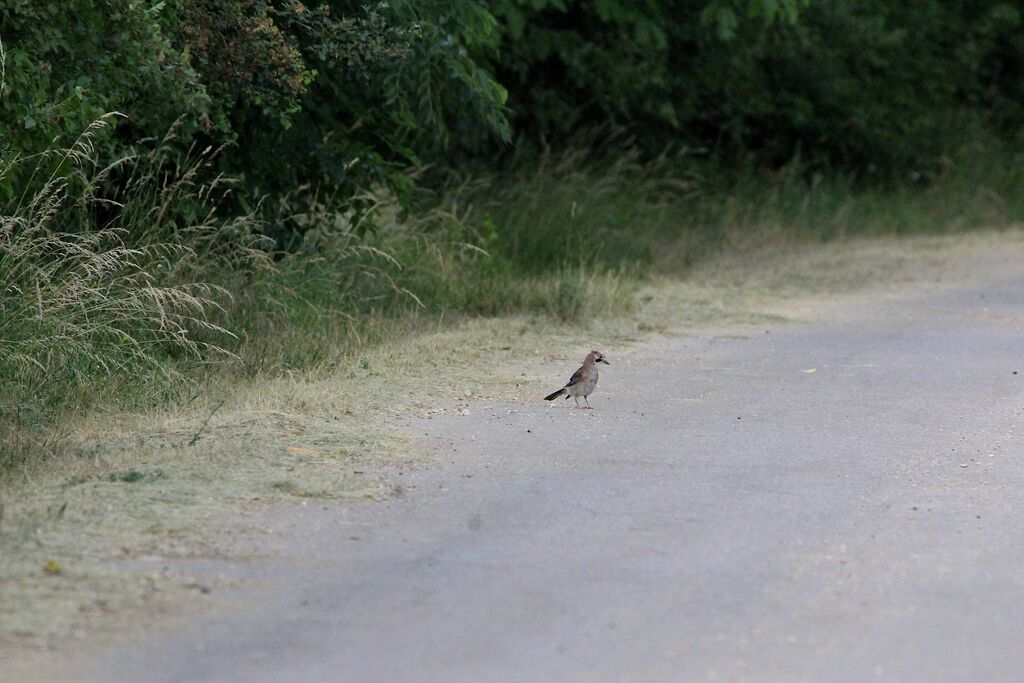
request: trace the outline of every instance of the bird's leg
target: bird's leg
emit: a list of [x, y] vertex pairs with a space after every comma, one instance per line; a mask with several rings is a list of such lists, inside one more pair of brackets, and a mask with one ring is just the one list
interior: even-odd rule
[[573, 397], [577, 408], [580, 408], [578, 401], [578, 397], [575, 396]]
[[588, 409], [592, 409], [593, 408], [589, 405], [589, 401], [587, 396], [584, 396], [585, 401], [587, 410]]

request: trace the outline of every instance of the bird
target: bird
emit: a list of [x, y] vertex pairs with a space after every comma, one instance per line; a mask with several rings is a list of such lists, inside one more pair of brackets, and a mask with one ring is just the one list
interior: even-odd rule
[[570, 396], [575, 400], [577, 408], [579, 405], [578, 398], [582, 396], [586, 404], [586, 408], [590, 409], [588, 397], [595, 390], [598, 379], [597, 363], [611, 365], [600, 351], [592, 350], [587, 354], [582, 365], [571, 377], [565, 386], [545, 397], [545, 401], [550, 401], [564, 394], [566, 401]]

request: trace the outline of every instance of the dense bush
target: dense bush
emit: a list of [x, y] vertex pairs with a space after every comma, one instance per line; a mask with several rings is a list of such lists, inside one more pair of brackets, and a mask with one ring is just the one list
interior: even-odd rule
[[[563, 146], [582, 130], [625, 128], [654, 156], [667, 146], [707, 148], [718, 164], [780, 166], [799, 156], [807, 167], [897, 178], [937, 171], [969, 133], [994, 133], [1018, 143], [1024, 89], [1016, 75], [1024, 65], [1024, 32], [1017, 4], [998, 0], [892, 3], [875, 0], [648, 0], [644, 2], [561, 0], [393, 0], [372, 5], [336, 0], [307, 5], [297, 0], [171, 0], [153, 5], [129, 0], [3, 0], [0, 4], [0, 34], [7, 51], [6, 81], [0, 102], [0, 151], [6, 159], [70, 138], [106, 111], [126, 113], [115, 133], [95, 142], [112, 158], [145, 137], [159, 137], [177, 120], [183, 145], [234, 143], [221, 157], [222, 170], [243, 178], [248, 197], [293, 195], [300, 186], [319, 186], [344, 203], [383, 183], [407, 198], [412, 169], [475, 158], [487, 163], [507, 154], [513, 136], [517, 154], [541, 146]], [[293, 228], [277, 223], [283, 237]]]
[[[964, 142], [963, 123], [996, 129], [1009, 136], [1019, 134], [1024, 92], [1014, 75], [1024, 64], [1024, 36], [1019, 8], [1014, 3], [985, 1], [892, 3], [879, 0], [817, 0], [802, 10], [797, 22], [740, 22], [724, 7], [693, 0], [629, 3], [569, 1], [492, 3], [505, 28], [500, 49], [492, 63], [499, 80], [508, 87], [516, 128], [554, 145], [579, 129], [611, 122], [629, 128], [648, 149], [657, 150], [672, 142], [713, 149], [722, 163], [785, 164], [798, 155], [814, 167], [865, 173], [926, 171]], [[709, 15], [726, 18], [713, 33], [699, 20]]]
[[[163, 28], [161, 14], [129, 0], [108, 2], [41, 0], [5, 0], [0, 3], [0, 35], [5, 51], [4, 83], [0, 97], [0, 158], [6, 161], [57, 145], [70, 145], [85, 128], [109, 111], [121, 111], [128, 116], [119, 122], [120, 138], [105, 134], [92, 141], [107, 159], [118, 157], [135, 138], [163, 134], [179, 116], [196, 123], [209, 108], [209, 98], [185, 55], [175, 48]], [[31, 164], [14, 168], [0, 187], [0, 202], [10, 200], [21, 170], [32, 168]]]
[[370, 7], [336, 0], [310, 8], [295, 0], [173, 0], [153, 5], [128, 0], [59, 2], [55, 0], [6, 0], [0, 3], [0, 36], [6, 48], [7, 78], [0, 102], [0, 151], [6, 159], [47, 147], [54, 139], [66, 142], [103, 113], [116, 110], [128, 115], [115, 134], [95, 142], [113, 156], [145, 136], [160, 137], [179, 118], [186, 149], [190, 137], [202, 144], [236, 143], [222, 157], [224, 170], [243, 177], [251, 196], [289, 193], [304, 184], [326, 184], [344, 200], [382, 182], [400, 191], [408, 187], [407, 169], [437, 158], [452, 136], [468, 147], [490, 138], [509, 139], [504, 112], [505, 91], [473, 57], [494, 47], [495, 20], [483, 6], [470, 0], [415, 2], [402, 0]]

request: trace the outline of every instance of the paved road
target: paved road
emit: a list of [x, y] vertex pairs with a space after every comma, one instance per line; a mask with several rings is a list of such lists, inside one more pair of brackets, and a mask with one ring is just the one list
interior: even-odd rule
[[625, 352], [612, 349], [590, 412], [562, 404], [474, 405], [471, 414], [409, 424], [438, 453], [433, 465], [392, 475], [405, 492], [386, 503], [282, 510], [280, 525], [293, 531], [276, 539], [266, 560], [205, 568], [258, 580], [262, 588], [239, 593], [237, 608], [110, 652], [83, 666], [96, 681], [1019, 681], [1024, 674], [1024, 501], [1024, 427], [1024, 265], [1019, 274], [862, 300], [822, 314], [814, 322], [660, 338]]

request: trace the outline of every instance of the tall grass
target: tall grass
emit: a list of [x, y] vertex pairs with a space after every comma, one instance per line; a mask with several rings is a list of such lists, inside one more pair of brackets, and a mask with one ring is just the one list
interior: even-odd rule
[[[127, 157], [101, 168], [95, 164], [93, 141], [109, 127], [113, 113], [95, 122], [68, 148], [47, 150], [33, 157], [7, 162], [0, 170], [0, 182], [20, 182], [15, 203], [0, 213], [0, 383], [6, 388], [0, 412], [0, 469], [12, 460], [32, 442], [31, 426], [45, 426], [56, 415], [117, 397], [155, 395], [184, 380], [183, 366], [229, 353], [223, 343], [233, 335], [221, 324], [230, 295], [223, 285], [195, 278], [203, 260], [196, 246], [211, 227], [192, 223], [173, 235], [150, 229], [158, 220], [152, 198], [171, 194], [156, 175], [145, 175], [146, 164]], [[102, 190], [114, 175], [127, 173], [126, 189], [119, 198], [103, 197]]]
[[[0, 171], [0, 182], [19, 182], [18, 201], [0, 213], [0, 383], [9, 388], [0, 407], [0, 471], [33, 449], [33, 439], [46, 439], [62, 416], [97, 405], [180, 400], [213, 373], [267, 375], [334, 364], [397, 331], [473, 316], [530, 314], [561, 323], [585, 324], [589, 318], [626, 311], [643, 276], [654, 272], [685, 274], [687, 266], [724, 250], [749, 250], [797, 241], [838, 239], [859, 235], [939, 232], [1008, 224], [1024, 219], [1023, 173], [1017, 157], [998, 147], [969, 148], [929, 182], [884, 188], [843, 176], [810, 176], [796, 163], [777, 172], [726, 172], [686, 154], [645, 161], [634, 150], [602, 151], [585, 147], [522, 165], [515, 172], [453, 179], [412, 213], [385, 191], [367, 194], [361, 203], [372, 208], [358, 215], [301, 188], [267, 212], [282, 224], [268, 227], [230, 201], [233, 182], [211, 171], [217, 150], [179, 150], [173, 137], [151, 143], [148, 151], [100, 167], [91, 143], [110, 123], [105, 117], [69, 146], [8, 163]], [[302, 236], [284, 253], [263, 235], [269, 232]]]
[[306, 226], [301, 242], [287, 253], [276, 255], [273, 272], [258, 277], [232, 306], [230, 318], [243, 339], [237, 351], [248, 374], [300, 370], [331, 362], [419, 323], [436, 329], [437, 320], [454, 322], [469, 316], [488, 316], [527, 313], [564, 321], [578, 320], [593, 309], [620, 310], [630, 304], [635, 284], [621, 268], [593, 268], [574, 260], [543, 274], [526, 272], [504, 256], [486, 233], [488, 225], [478, 226], [472, 207], [460, 203], [470, 195], [466, 192], [447, 194], [432, 207], [408, 214], [393, 195], [384, 192], [364, 198], [371, 211], [358, 217], [326, 205], [304, 202], [301, 214], [283, 213]]
[[541, 159], [536, 165], [482, 182], [457, 184], [455, 193], [469, 209], [465, 221], [479, 229], [482, 244], [519, 273], [547, 273], [564, 268], [582, 267], [589, 270], [624, 269], [632, 274], [649, 272], [682, 273], [690, 265], [722, 250], [746, 250], [795, 242], [835, 240], [861, 236], [945, 233], [1024, 222], [1024, 155], [992, 139], [978, 138], [947, 161], [943, 172], [927, 177], [911, 176], [896, 184], [842, 174], [809, 173], [798, 158], [780, 170], [722, 168], [701, 157], [683, 153], [648, 161], [629, 148], [612, 152], [583, 148]]

